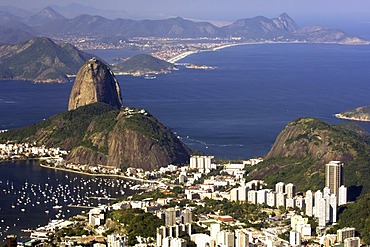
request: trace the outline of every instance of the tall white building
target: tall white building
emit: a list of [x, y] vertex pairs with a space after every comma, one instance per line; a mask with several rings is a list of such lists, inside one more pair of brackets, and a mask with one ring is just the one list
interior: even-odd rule
[[234, 247], [235, 245], [235, 234], [234, 232], [222, 230], [218, 234], [216, 243], [221, 246], [230, 247]]
[[344, 184], [343, 183], [343, 163], [339, 161], [330, 161], [325, 167], [325, 186], [329, 188], [330, 188], [331, 193], [337, 195], [335, 196], [339, 197], [339, 187]]
[[285, 193], [285, 183], [281, 182], [280, 182], [275, 185], [275, 189], [276, 193]]
[[271, 207], [276, 207], [276, 193], [275, 191], [271, 191], [267, 193], [267, 205]]
[[258, 190], [257, 193], [257, 203], [260, 204], [265, 204], [266, 202], [267, 190], [265, 189], [261, 190]]
[[323, 195], [326, 196], [326, 195], [330, 196], [331, 192], [330, 188], [329, 187], [325, 187], [323, 190]]
[[330, 197], [330, 222], [332, 223], [336, 223], [337, 221], [337, 198], [333, 193]]
[[288, 184], [286, 184], [285, 187], [285, 193], [287, 194], [287, 198], [294, 198], [294, 197], [296, 194], [296, 186], [294, 184], [290, 183]]
[[249, 245], [249, 235], [242, 230], [236, 230], [235, 233], [235, 247], [248, 247]]
[[213, 156], [191, 156], [190, 159], [190, 168], [193, 169], [206, 169], [210, 170], [213, 168], [212, 163], [212, 159], [215, 157]]
[[248, 200], [248, 187], [242, 186], [238, 188], [238, 200], [242, 202], [247, 202]]
[[326, 204], [325, 208], [326, 212], [325, 211], [326, 219], [326, 223], [329, 223], [330, 221], [331, 214], [330, 213], [331, 209], [330, 211], [330, 195], [326, 194], [325, 193], [323, 197], [325, 200]]
[[217, 236], [218, 234], [221, 230], [221, 225], [217, 223], [213, 223], [215, 224], [211, 224], [210, 227], [210, 233], [211, 239], [216, 241], [217, 240]]
[[293, 231], [291, 231], [290, 234], [290, 245], [293, 246], [301, 246], [301, 240], [300, 233]]
[[321, 191], [319, 190], [315, 192], [314, 197], [314, 210], [313, 212], [314, 216], [318, 217], [318, 209], [319, 211], [318, 207], [319, 203], [323, 197], [323, 195]]
[[182, 211], [182, 223], [185, 224], [191, 224], [192, 222], [192, 214], [191, 210], [187, 209], [186, 209]]
[[277, 193], [276, 196], [276, 207], [281, 207], [279, 206], [285, 207], [286, 203], [286, 194], [282, 193]]
[[165, 225], [168, 226], [172, 226], [176, 224], [176, 209], [174, 208], [169, 208], [165, 210]]
[[[318, 204], [314, 207], [316, 207], [316, 216], [318, 219], [320, 228], [321, 227], [325, 227], [327, 222], [326, 211], [327, 213], [326, 206], [327, 208], [327, 203], [325, 199], [326, 198], [321, 198], [318, 200]], [[315, 200], [316, 202], [316, 197]]]
[[295, 200], [292, 198], [286, 198], [286, 208], [294, 208], [295, 206]]
[[238, 188], [233, 188], [230, 192], [230, 200], [236, 202], [239, 200], [238, 197]]
[[253, 190], [249, 190], [248, 193], [248, 202], [252, 204], [256, 204], [257, 202], [257, 191]]
[[295, 198], [295, 207], [296, 207], [302, 210], [305, 208], [305, 199], [301, 196], [299, 196]]
[[340, 206], [346, 204], [347, 204], [347, 186], [346, 188], [343, 184], [342, 186], [340, 186], [339, 190], [338, 205]]
[[311, 190], [308, 190], [305, 195], [305, 212], [307, 216], [311, 216], [312, 218], [313, 214], [313, 195]]

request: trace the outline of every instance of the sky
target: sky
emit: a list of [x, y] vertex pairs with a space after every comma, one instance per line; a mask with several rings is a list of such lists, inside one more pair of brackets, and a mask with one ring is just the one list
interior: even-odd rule
[[281, 13], [286, 12], [298, 22], [305, 24], [327, 24], [333, 22], [356, 22], [354, 21], [370, 22], [370, 0], [103, 0], [4, 0], [0, 0], [0, 5], [10, 5], [29, 10], [36, 10], [51, 5], [65, 6], [74, 2], [79, 4], [107, 10], [121, 10], [132, 15], [143, 18], [160, 17], [164, 18], [178, 16], [191, 19], [225, 21], [234, 21], [238, 19], [260, 15], [268, 17], [275, 17]]

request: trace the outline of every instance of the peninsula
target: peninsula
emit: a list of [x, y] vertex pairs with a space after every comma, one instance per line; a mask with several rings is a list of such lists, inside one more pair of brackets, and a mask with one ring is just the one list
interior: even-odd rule
[[349, 120], [358, 121], [370, 122], [370, 106], [363, 106], [351, 110], [345, 111], [334, 115], [337, 117], [337, 118]]
[[11, 141], [15, 143], [36, 143], [40, 146], [57, 147], [69, 151], [65, 159], [67, 163], [110, 166], [117, 168], [133, 167], [150, 170], [171, 164], [183, 164], [189, 159], [190, 150], [173, 133], [146, 110], [122, 106], [121, 90], [113, 73], [106, 64], [96, 59], [90, 59], [80, 68], [70, 95], [68, 111], [57, 115], [35, 125], [19, 129], [10, 130], [0, 134], [0, 140], [4, 143]]

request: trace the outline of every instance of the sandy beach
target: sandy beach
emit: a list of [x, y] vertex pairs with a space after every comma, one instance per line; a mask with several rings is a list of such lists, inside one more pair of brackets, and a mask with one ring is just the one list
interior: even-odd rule
[[179, 54], [175, 56], [168, 60], [168, 62], [173, 63], [175, 63], [184, 58], [190, 55], [201, 52], [214, 51], [220, 50], [226, 48], [241, 45], [253, 44], [251, 43], [238, 43], [236, 44], [228, 44], [222, 45], [218, 47], [202, 50], [187, 51]]

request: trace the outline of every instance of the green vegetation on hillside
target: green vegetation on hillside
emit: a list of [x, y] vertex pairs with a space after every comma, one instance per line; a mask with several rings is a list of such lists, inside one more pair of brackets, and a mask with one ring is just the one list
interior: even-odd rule
[[164, 221], [160, 219], [156, 216], [151, 213], [147, 213], [140, 209], [125, 209], [121, 210], [110, 211], [107, 217], [108, 218], [112, 219], [114, 223], [115, 221], [121, 225], [117, 225], [115, 231], [124, 231], [128, 236], [128, 244], [131, 246], [137, 243], [136, 236], [140, 236], [146, 238], [151, 237], [154, 239], [156, 236], [156, 229], [161, 226], [164, 225]]
[[366, 244], [370, 245], [370, 194], [368, 194], [363, 197], [359, 198], [355, 203], [347, 204], [344, 208], [343, 212], [339, 216], [339, 224], [340, 228], [349, 227], [347, 226], [355, 227], [361, 238]]
[[140, 54], [128, 59], [128, 60], [122, 63], [114, 64], [113, 67], [113, 71], [116, 72], [135, 74], [158, 73], [164, 73], [174, 69], [174, 65], [163, 60], [159, 59], [147, 54]]
[[4, 46], [0, 46], [0, 68], [0, 79], [17, 79], [39, 81], [39, 82], [44, 81], [68, 81], [67, 75], [76, 74], [79, 68], [92, 56], [79, 50], [70, 44], [66, 44], [58, 45], [48, 38], [34, 38], [20, 45]]
[[121, 108], [119, 111], [104, 103], [94, 103], [63, 113], [59, 114], [37, 124], [23, 128], [11, 130], [4, 133], [0, 133], [0, 142], [4, 143], [9, 141], [19, 143], [35, 143], [49, 147], [59, 147], [65, 150], [70, 151], [66, 158], [67, 162], [84, 164], [97, 165], [101, 164], [110, 166], [121, 167], [126, 167], [130, 166], [135, 167], [142, 168], [146, 170], [156, 169], [162, 166], [170, 164], [180, 164], [188, 161], [190, 152], [172, 132], [146, 111], [140, 110], [133, 108]]
[[120, 110], [115, 110], [109, 105], [102, 103], [95, 103], [72, 111], [68, 111], [45, 120], [45, 121], [23, 128], [9, 131], [0, 135], [0, 141], [2, 142], [11, 141], [20, 143], [29, 142], [37, 142], [38, 145], [42, 145], [58, 147], [62, 147], [66, 149], [70, 149], [79, 145], [90, 147], [94, 145], [87, 138], [100, 131], [107, 133], [112, 129], [116, 121], [115, 118], [118, 114]]
[[355, 124], [349, 124], [331, 125], [319, 120], [310, 118], [301, 118], [288, 124], [280, 134], [265, 161], [250, 169], [249, 177], [263, 179], [272, 186], [277, 182], [283, 181], [287, 183], [291, 182], [297, 185], [298, 190], [302, 191], [309, 190], [323, 189], [324, 183], [325, 163], [329, 161], [338, 159], [344, 161], [344, 183], [349, 189], [349, 193], [352, 200], [361, 194], [365, 194], [370, 192], [370, 181], [368, 177], [370, 173], [370, 134]]

